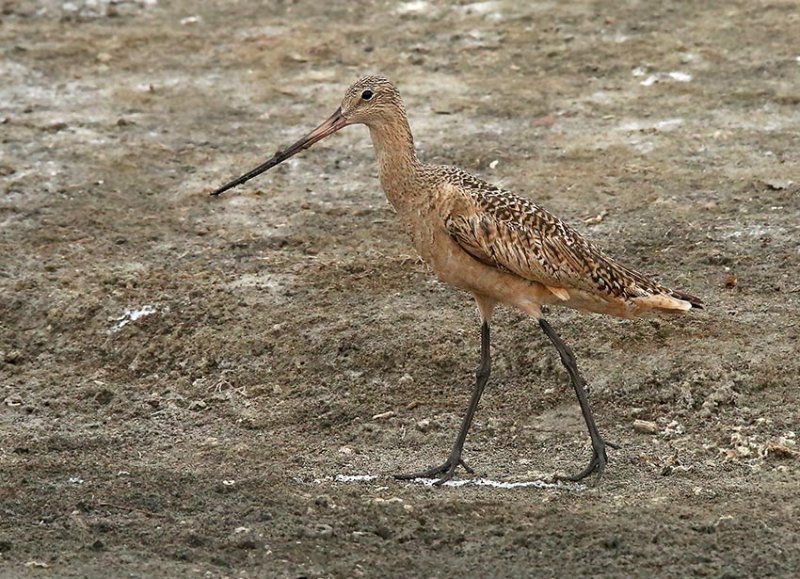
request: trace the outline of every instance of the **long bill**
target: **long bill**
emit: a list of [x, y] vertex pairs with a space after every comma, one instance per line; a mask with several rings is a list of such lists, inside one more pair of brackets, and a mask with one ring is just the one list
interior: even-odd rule
[[216, 196], [228, 190], [246, 182], [286, 160], [324, 138], [348, 125], [347, 119], [342, 114], [340, 107], [329, 118], [303, 138], [285, 149], [277, 151], [271, 158], [251, 171], [227, 183], [210, 194]]

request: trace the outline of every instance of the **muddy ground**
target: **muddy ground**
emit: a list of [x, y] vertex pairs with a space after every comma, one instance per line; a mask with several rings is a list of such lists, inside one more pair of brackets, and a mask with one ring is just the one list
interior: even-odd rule
[[[795, 576], [800, 568], [798, 409], [800, 277], [800, 12], [793, 1], [566, 3], [312, 2], [4, 1], [0, 2], [0, 377], [0, 576], [376, 577], [381, 576]], [[389, 477], [440, 461], [448, 452], [467, 402], [478, 355], [478, 322], [471, 298], [440, 285], [414, 255], [381, 192], [367, 130], [354, 126], [220, 200], [207, 193], [315, 126], [335, 109], [347, 84], [368, 71], [394, 78], [406, 100], [421, 157], [455, 165], [528, 196], [566, 218], [622, 261], [705, 298], [709, 310], [691, 316], [625, 321], [552, 308], [547, 316], [577, 353], [601, 429], [619, 448], [600, 482], [552, 487], [470, 486], [434, 488]], [[495, 370], [464, 453], [481, 479], [503, 482], [537, 481], [584, 467], [590, 448], [566, 374], [534, 321], [501, 309], [494, 324]], [[654, 434], [633, 427], [636, 420], [655, 423]], [[376, 475], [373, 480], [336, 480], [341, 475]]]

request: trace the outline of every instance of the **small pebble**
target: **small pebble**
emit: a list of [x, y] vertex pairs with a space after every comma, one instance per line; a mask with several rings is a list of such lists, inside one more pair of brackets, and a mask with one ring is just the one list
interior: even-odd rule
[[331, 507], [332, 503], [331, 498], [327, 495], [318, 495], [314, 501], [316, 506], [323, 508], [327, 508]]
[[413, 377], [409, 374], [404, 374], [398, 381], [398, 382], [401, 386], [404, 385], [408, 385], [414, 382], [414, 381]]
[[303, 530], [303, 534], [308, 537], [329, 537], [333, 535], [333, 528], [331, 525], [320, 523], [315, 525], [307, 527]]
[[49, 565], [47, 563], [40, 561], [32, 560], [25, 563], [25, 566], [29, 568], [49, 568]]
[[394, 497], [387, 499], [381, 497], [377, 497], [370, 501], [374, 504], [398, 503], [404, 503], [403, 499], [399, 497]]
[[22, 405], [23, 401], [20, 396], [16, 394], [12, 394], [5, 398], [4, 403], [6, 406], [13, 407], [17, 407]]
[[636, 432], [647, 434], [656, 434], [658, 430], [658, 426], [655, 422], [637, 419], [633, 422], [633, 427]]
[[419, 421], [416, 423], [416, 429], [420, 431], [421, 432], [425, 433], [429, 431], [431, 426], [431, 421], [428, 419], [424, 419]]

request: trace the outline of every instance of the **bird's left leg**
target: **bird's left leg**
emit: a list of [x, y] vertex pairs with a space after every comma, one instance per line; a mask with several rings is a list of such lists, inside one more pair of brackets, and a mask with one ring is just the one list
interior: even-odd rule
[[438, 486], [451, 479], [457, 467], [462, 466], [470, 473], [474, 472], [470, 467], [466, 465], [461, 457], [464, 444], [479, 402], [490, 376], [491, 367], [490, 344], [490, 328], [488, 320], [484, 319], [481, 326], [481, 361], [476, 373], [476, 381], [471, 399], [460, 429], [449, 456], [443, 464], [422, 471], [409, 474], [399, 474], [394, 477], [400, 480], [411, 480], [419, 478], [439, 477], [434, 484]]
[[588, 400], [586, 389], [586, 383], [578, 370], [576, 360], [572, 351], [563, 341], [545, 319], [539, 317], [539, 325], [557, 349], [563, 364], [569, 373], [572, 384], [575, 391], [591, 438], [593, 450], [593, 456], [588, 466], [578, 474], [570, 476], [559, 476], [558, 478], [577, 482], [595, 472], [600, 476], [603, 472], [608, 461], [606, 447], [617, 449], [617, 445], [604, 441], [597, 427]]
[[476, 381], [470, 402], [448, 459], [442, 464], [417, 473], [402, 475], [396, 475], [395, 478], [406, 480], [417, 478], [439, 477], [434, 484], [438, 486], [451, 479], [456, 469], [460, 465], [471, 474], [475, 472], [461, 459], [464, 444], [479, 402], [490, 377], [491, 369], [490, 322], [496, 303], [495, 299], [481, 294], [473, 294], [480, 314], [481, 322], [481, 340], [480, 349], [481, 355], [480, 364], [476, 372]]

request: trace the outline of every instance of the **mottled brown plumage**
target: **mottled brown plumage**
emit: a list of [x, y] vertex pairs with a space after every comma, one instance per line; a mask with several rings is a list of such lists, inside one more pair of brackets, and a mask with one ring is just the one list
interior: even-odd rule
[[527, 280], [542, 284], [569, 306], [572, 292], [585, 292], [612, 304], [624, 303], [624, 312], [633, 315], [650, 309], [669, 310], [685, 310], [703, 305], [698, 298], [665, 287], [637, 272], [622, 265], [606, 255], [599, 248], [553, 214], [535, 203], [482, 181], [458, 169], [441, 168], [447, 180], [460, 190], [471, 205], [464, 211], [448, 215], [444, 223], [450, 234], [466, 252], [483, 263], [517, 275]]
[[468, 291], [475, 297], [481, 316], [481, 362], [472, 399], [449, 458], [441, 465], [402, 478], [437, 476], [439, 484], [452, 477], [457, 465], [466, 466], [461, 458], [464, 441], [490, 372], [489, 321], [498, 302], [513, 306], [538, 319], [540, 326], [556, 348], [569, 373], [592, 440], [593, 455], [588, 467], [571, 479], [578, 480], [594, 472], [601, 473], [607, 464], [606, 447], [614, 447], [601, 438], [589, 407], [584, 385], [572, 353], [542, 316], [541, 305], [552, 304], [629, 318], [650, 311], [679, 312], [702, 307], [700, 298], [668, 288], [610, 258], [570, 226], [537, 204], [487, 183], [457, 168], [424, 164], [417, 157], [402, 100], [395, 86], [384, 77], [367, 76], [354, 83], [346, 92], [340, 108], [319, 127], [254, 170], [216, 190], [214, 196], [248, 180], [349, 124], [365, 124], [369, 129], [379, 164], [380, 180], [387, 197], [408, 232], [417, 252], [443, 282]]

